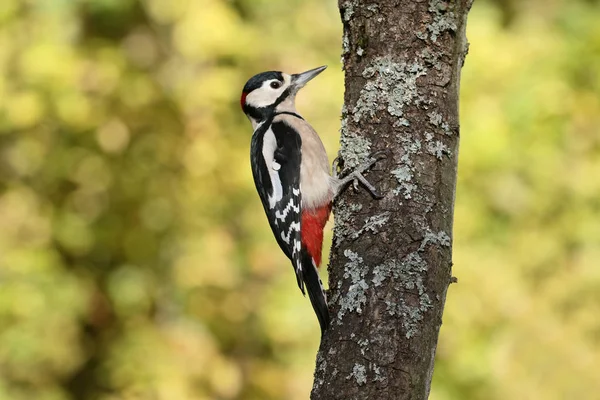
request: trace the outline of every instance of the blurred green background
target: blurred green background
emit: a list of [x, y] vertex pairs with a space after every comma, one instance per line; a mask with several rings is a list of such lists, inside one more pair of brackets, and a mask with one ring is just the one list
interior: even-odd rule
[[[331, 157], [337, 153], [344, 78], [340, 67], [341, 29], [336, 1], [313, 0], [1, 0], [0, 5], [0, 389], [0, 400], [235, 399], [308, 399], [320, 330], [308, 301], [299, 294], [289, 264], [274, 242], [253, 186], [248, 158], [251, 127], [238, 107], [241, 88], [250, 75], [272, 68], [296, 73], [326, 63], [331, 67], [298, 96], [298, 108], [321, 134]], [[468, 35], [471, 45], [462, 80], [461, 107], [462, 130], [455, 226], [454, 274], [460, 281], [449, 289], [431, 397], [435, 400], [600, 399], [600, 23], [600, 6], [596, 0], [477, 0], [469, 18]]]

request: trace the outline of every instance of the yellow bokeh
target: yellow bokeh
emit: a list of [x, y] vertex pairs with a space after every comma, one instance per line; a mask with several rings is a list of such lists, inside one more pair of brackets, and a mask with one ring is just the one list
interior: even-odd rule
[[[238, 106], [242, 85], [255, 73], [274, 69], [293, 73], [328, 64], [329, 68], [297, 96], [298, 109], [320, 133], [331, 158], [337, 153], [344, 86], [340, 62], [342, 27], [336, 2], [267, 0], [79, 0], [33, 1], [1, 0], [0, 5], [0, 335], [0, 400], [236, 399], [308, 399], [320, 330], [307, 299], [298, 292], [291, 265], [276, 245], [254, 190], [249, 164], [250, 125]], [[448, 292], [431, 393], [432, 400], [597, 399], [600, 392], [600, 267], [600, 9], [597, 2], [580, 0], [477, 1], [469, 17], [467, 32], [470, 46], [461, 81], [461, 136], [454, 230], [454, 275], [459, 279]]]

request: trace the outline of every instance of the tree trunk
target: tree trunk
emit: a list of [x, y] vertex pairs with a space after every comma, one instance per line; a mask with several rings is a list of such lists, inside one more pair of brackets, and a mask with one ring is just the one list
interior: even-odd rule
[[336, 201], [334, 237], [329, 266], [330, 303], [332, 322], [322, 341], [318, 355], [312, 400], [351, 399], [426, 399], [429, 395], [437, 341], [447, 289], [451, 281], [451, 246], [459, 135], [458, 104], [460, 72], [467, 50], [465, 31], [466, 19], [472, 0], [443, 1], [439, 0], [340, 0], [340, 9], [344, 27], [343, 52], [346, 86], [342, 125], [340, 158], [344, 169], [351, 169], [368, 159], [374, 151], [384, 150], [388, 156], [367, 173], [367, 178], [386, 195], [382, 200], [374, 200], [366, 191], [349, 189]]

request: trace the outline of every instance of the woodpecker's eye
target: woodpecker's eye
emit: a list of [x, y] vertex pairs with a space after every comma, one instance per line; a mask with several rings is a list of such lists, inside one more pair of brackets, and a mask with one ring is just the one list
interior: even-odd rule
[[274, 81], [270, 83], [270, 87], [274, 89], [279, 89], [277, 88], [281, 87], [281, 82], [279, 81]]

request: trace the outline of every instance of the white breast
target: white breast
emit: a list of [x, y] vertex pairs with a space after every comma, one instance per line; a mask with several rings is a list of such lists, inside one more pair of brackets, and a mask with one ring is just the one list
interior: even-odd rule
[[331, 180], [328, 157], [323, 144], [319, 137], [312, 127], [305, 120], [289, 115], [283, 114], [276, 117], [276, 121], [283, 120], [293, 128], [300, 134], [302, 141], [302, 157], [300, 182], [302, 194], [302, 209], [314, 209], [329, 203], [332, 199], [333, 193], [331, 186]]

